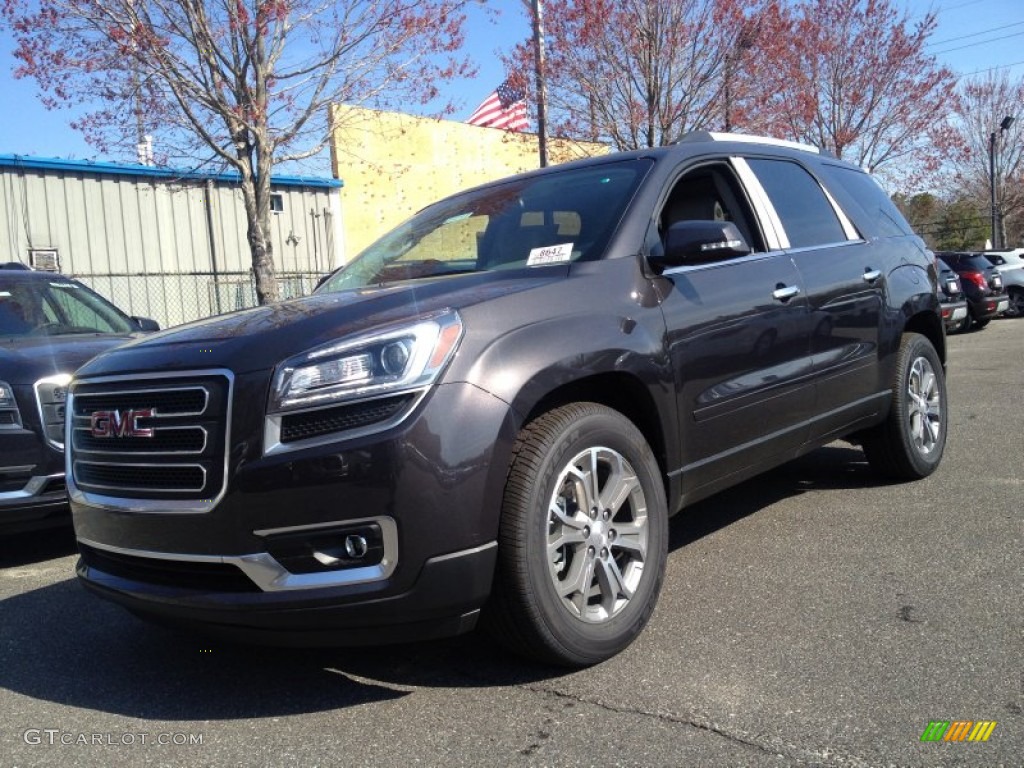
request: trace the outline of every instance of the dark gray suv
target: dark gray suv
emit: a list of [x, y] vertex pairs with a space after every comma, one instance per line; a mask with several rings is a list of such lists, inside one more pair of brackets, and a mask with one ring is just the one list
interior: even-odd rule
[[77, 572], [88, 589], [143, 616], [235, 638], [283, 644], [360, 643], [452, 635], [484, 623], [514, 650], [551, 662], [578, 666], [598, 662], [627, 647], [650, 618], [664, 577], [669, 517], [707, 496], [842, 436], [862, 443], [870, 463], [886, 476], [915, 480], [937, 469], [946, 439], [945, 343], [933, 259], [878, 185], [860, 169], [798, 145], [734, 135], [693, 134], [670, 147], [612, 155], [535, 171], [467, 191], [426, 208], [328, 278], [313, 296], [197, 323], [143, 339], [95, 359], [76, 374], [68, 401], [68, 481], [81, 557]]
[[32, 271], [16, 263], [0, 264], [0, 535], [70, 524], [70, 517], [64, 479], [64, 411], [67, 388], [74, 370], [95, 355], [130, 339], [133, 334], [158, 328], [154, 321], [129, 317], [85, 285], [60, 274]]

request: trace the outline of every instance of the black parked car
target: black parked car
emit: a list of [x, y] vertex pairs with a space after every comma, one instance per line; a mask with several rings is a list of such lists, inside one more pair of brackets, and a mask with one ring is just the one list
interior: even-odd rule
[[147, 617], [232, 637], [287, 644], [380, 642], [457, 634], [482, 621], [512, 649], [550, 662], [578, 665], [602, 661], [631, 643], [650, 617], [663, 581], [670, 516], [703, 498], [842, 436], [862, 443], [871, 465], [887, 476], [914, 480], [937, 468], [946, 440], [945, 342], [933, 259], [879, 186], [857, 167], [795, 145], [732, 135], [694, 134], [673, 145], [559, 165], [478, 187], [425, 208], [328, 279], [313, 296], [165, 331], [102, 355], [79, 370], [69, 392], [69, 486], [81, 556], [77, 572], [87, 589]]
[[945, 262], [959, 275], [968, 304], [969, 314], [967, 328], [984, 328], [996, 315], [1007, 310], [1009, 306], [1009, 299], [1004, 290], [1002, 279], [997, 269], [981, 253], [965, 252], [939, 252], [935, 254]]
[[955, 271], [940, 258], [936, 257], [936, 264], [938, 271], [938, 279], [937, 290], [941, 305], [941, 312], [947, 333], [960, 331], [966, 329], [970, 322], [968, 315], [968, 305], [962, 287], [961, 280]]
[[65, 400], [72, 373], [91, 357], [127, 340], [138, 331], [156, 329], [154, 321], [129, 317], [81, 283], [53, 273], [29, 271], [17, 263], [0, 266], [0, 533], [5, 534], [71, 523], [64, 479], [64, 452]]

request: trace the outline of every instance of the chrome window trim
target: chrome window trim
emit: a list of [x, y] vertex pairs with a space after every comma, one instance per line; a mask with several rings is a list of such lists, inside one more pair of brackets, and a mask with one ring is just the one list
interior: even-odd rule
[[221, 487], [216, 495], [207, 499], [178, 500], [172, 499], [140, 499], [112, 496], [84, 491], [75, 485], [71, 469], [73, 448], [65, 452], [65, 476], [69, 498], [76, 503], [97, 508], [120, 512], [174, 514], [203, 514], [213, 509], [226, 494], [228, 486], [228, 458], [230, 454], [235, 374], [228, 369], [216, 368], [127, 375], [105, 376], [73, 380], [69, 388], [66, 410], [65, 435], [73, 423], [73, 407], [74, 387], [79, 384], [99, 384], [128, 381], [154, 381], [195, 377], [223, 377], [227, 383], [222, 481]]
[[742, 184], [746, 187], [757, 216], [762, 221], [768, 251], [785, 250], [790, 248], [788, 237], [775, 209], [759, 180], [744, 158], [739, 156], [733, 156], [729, 159]]
[[664, 276], [672, 276], [678, 274], [701, 271], [731, 265], [754, 262], [787, 255], [781, 249], [767, 252], [758, 252], [732, 258], [687, 265], [680, 265], [666, 269], [660, 274]]
[[[354, 439], [388, 430], [401, 424], [415, 409], [425, 396], [430, 387], [390, 392], [370, 397], [333, 403], [315, 408], [299, 409], [267, 414], [264, 421], [263, 455], [268, 456], [335, 443], [344, 440]], [[280, 440], [282, 419], [288, 416], [332, 409], [344, 406], [361, 404], [408, 394], [414, 395], [413, 399], [393, 416], [386, 420], [362, 427], [330, 433], [312, 438], [285, 443]]]
[[[284, 592], [345, 586], [382, 581], [390, 577], [397, 566], [398, 558], [397, 526], [393, 518], [385, 516], [337, 521], [315, 525], [310, 528], [327, 527], [373, 522], [381, 526], [384, 550], [384, 556], [381, 562], [372, 566], [308, 574], [293, 574], [268, 553], [264, 552], [241, 555], [205, 555], [159, 552], [133, 549], [104, 544], [79, 537], [81, 543], [98, 550], [135, 557], [178, 562], [227, 564], [237, 567], [264, 592]], [[272, 529], [281, 532], [303, 529], [307, 526], [298, 526], [294, 528]]]

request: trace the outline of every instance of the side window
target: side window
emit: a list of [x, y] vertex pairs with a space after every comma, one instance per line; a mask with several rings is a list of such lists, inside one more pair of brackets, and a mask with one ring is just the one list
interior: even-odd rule
[[804, 169], [794, 162], [759, 158], [747, 158], [746, 162], [757, 177], [774, 207], [792, 248], [799, 248], [846, 242], [848, 239], [834, 209], [817, 181]]
[[732, 171], [725, 164], [716, 164], [703, 166], [688, 172], [675, 184], [667, 199], [658, 219], [658, 228], [662, 238], [671, 225], [680, 221], [699, 220], [728, 221], [734, 223], [754, 252], [765, 250], [763, 241], [749, 206]]
[[878, 235], [884, 237], [898, 237], [914, 234], [912, 229], [891, 199], [873, 177], [863, 171], [825, 163], [823, 167], [830, 180], [837, 182], [832, 187], [838, 186], [853, 198], [854, 202], [864, 210], [868, 221], [876, 230]]

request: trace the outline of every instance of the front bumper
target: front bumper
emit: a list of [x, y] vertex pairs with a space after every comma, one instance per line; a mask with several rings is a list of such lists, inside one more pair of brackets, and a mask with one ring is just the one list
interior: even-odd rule
[[[470, 629], [489, 592], [493, 575], [501, 494], [516, 426], [507, 404], [471, 385], [450, 383], [434, 389], [400, 425], [379, 433], [266, 456], [261, 454], [262, 415], [259, 409], [237, 408], [232, 422], [227, 491], [209, 511], [197, 513], [167, 512], [152, 504], [144, 510], [112, 509], [71, 501], [82, 556], [77, 573], [87, 589], [154, 621], [194, 627], [230, 638], [289, 645], [348, 644], [452, 635]], [[379, 535], [369, 562], [347, 561], [336, 544], [369, 525]], [[239, 377], [236, 400], [264, 388]], [[304, 554], [290, 561], [296, 537]]]
[[61, 454], [45, 445], [36, 433], [27, 429], [16, 429], [3, 434], [3, 446], [0, 450], [0, 534], [10, 534], [71, 524], [63, 468], [64, 460]]

